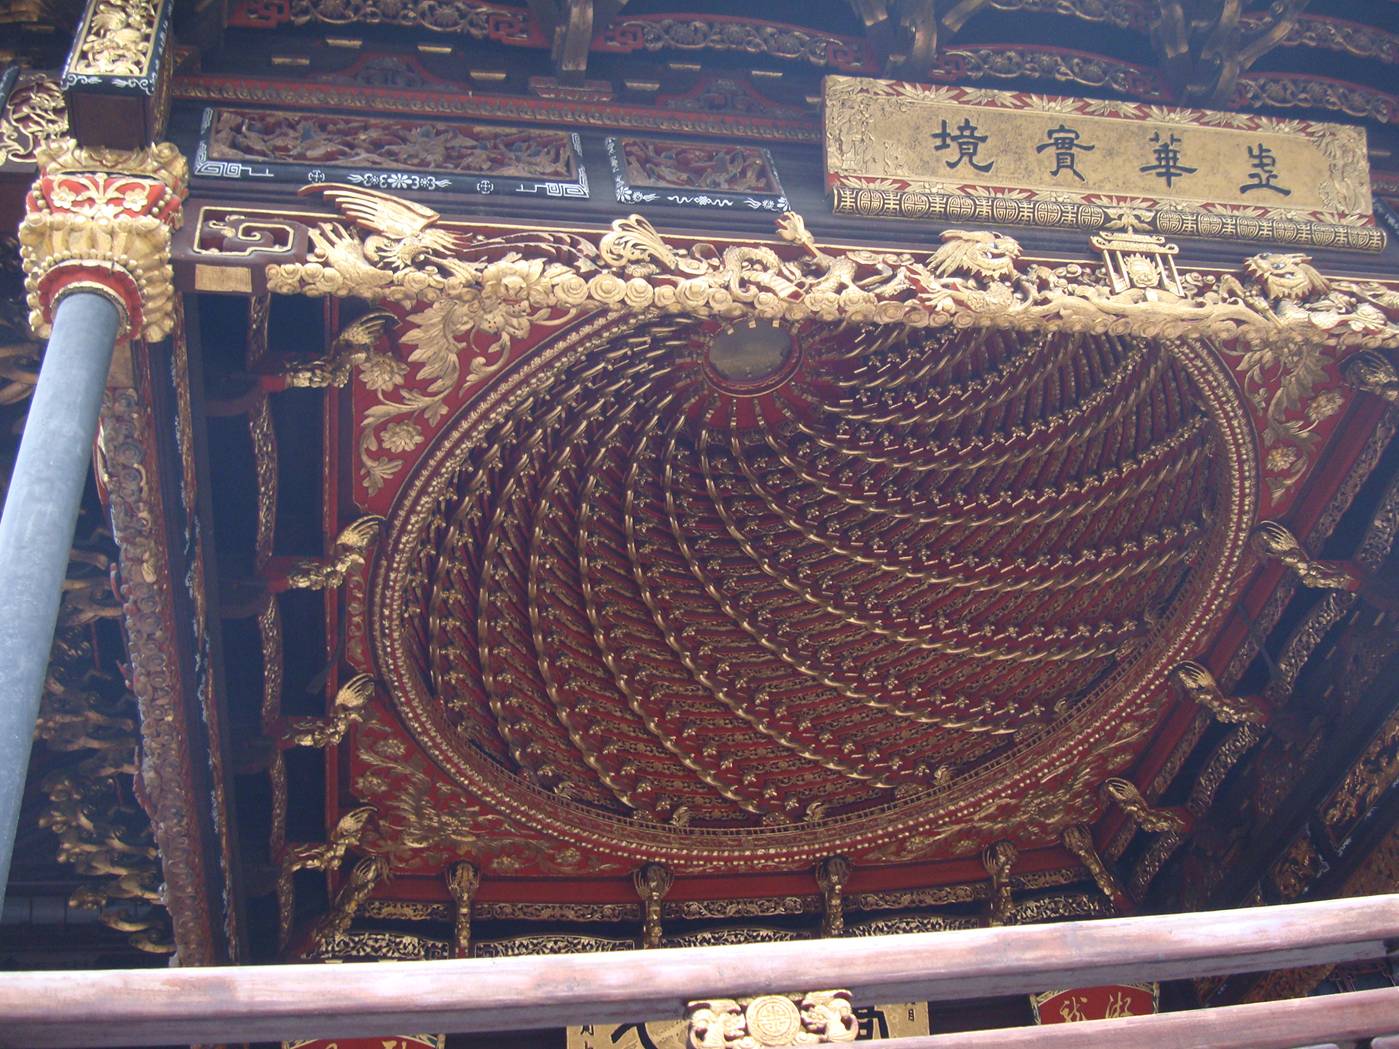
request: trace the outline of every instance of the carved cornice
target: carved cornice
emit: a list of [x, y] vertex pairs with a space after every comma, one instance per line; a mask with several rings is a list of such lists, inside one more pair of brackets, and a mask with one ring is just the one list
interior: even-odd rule
[[1399, 115], [1399, 102], [1393, 94], [1368, 86], [1301, 74], [1260, 72], [1240, 76], [1230, 108], [1248, 107], [1299, 108], [1325, 110], [1384, 124], [1392, 123]]
[[572, 126], [647, 131], [810, 143], [820, 142], [819, 122], [787, 116], [764, 116], [736, 113], [710, 113], [699, 110], [655, 109], [638, 106], [601, 106], [585, 101], [396, 88], [371, 85], [342, 85], [289, 80], [258, 80], [210, 75], [182, 75], [174, 85], [175, 96], [182, 100], [320, 108], [371, 109], [375, 112], [497, 120], [538, 121]]
[[[346, 296], [400, 304], [431, 303], [430, 309], [409, 319], [419, 331], [399, 337], [410, 344], [445, 330], [456, 337], [481, 332], [494, 336], [472, 371], [477, 379], [531, 322], [561, 323], [588, 310], [616, 310], [730, 318], [752, 316], [796, 322], [812, 319], [934, 328], [954, 325], [1125, 334], [1167, 339], [1206, 337], [1236, 341], [1368, 347], [1399, 345], [1399, 324], [1389, 318], [1399, 298], [1381, 284], [1339, 280], [1291, 285], [1278, 277], [1310, 269], [1302, 255], [1256, 255], [1237, 276], [1182, 270], [1167, 283], [1141, 269], [1124, 278], [1105, 266], [1024, 264], [1017, 241], [1000, 233], [946, 231], [943, 245], [928, 256], [866, 250], [831, 253], [816, 244], [799, 216], [789, 213], [778, 222], [778, 232], [796, 251], [744, 245], [704, 256], [666, 241], [639, 215], [616, 221], [597, 245], [563, 234], [495, 240], [450, 232], [436, 211], [356, 186], [313, 186], [332, 199], [348, 221], [323, 221], [311, 230], [308, 261], [271, 264], [266, 269], [267, 287], [277, 293]], [[1129, 257], [1138, 238], [1101, 235], [1104, 253]], [[384, 236], [397, 221], [411, 234]]]
[[180, 226], [189, 170], [183, 156], [169, 142], [134, 151], [84, 148], [65, 138], [36, 150], [40, 173], [26, 200], [27, 212], [19, 231], [31, 325], [42, 338], [51, 333], [52, 312], [61, 296], [72, 287], [99, 288], [122, 305], [130, 333], [154, 342], [170, 334], [174, 324], [174, 290], [170, 248], [172, 231]]

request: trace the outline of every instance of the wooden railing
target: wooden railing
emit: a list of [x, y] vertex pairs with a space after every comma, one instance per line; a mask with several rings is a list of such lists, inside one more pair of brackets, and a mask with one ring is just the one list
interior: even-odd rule
[[[400, 1031], [501, 1032], [593, 1023], [626, 1023], [679, 1017], [687, 1000], [840, 987], [851, 990], [857, 1003], [967, 999], [1109, 983], [1140, 982], [1381, 958], [1399, 943], [1399, 895], [1203, 913], [890, 936], [581, 955], [341, 965], [298, 965], [0, 974], [0, 1047], [141, 1046], [379, 1035]], [[889, 1040], [888, 1049], [975, 1049], [1027, 1045], [1151, 1049], [1281, 1049], [1399, 1034], [1399, 987], [1379, 990], [1119, 1020]]]

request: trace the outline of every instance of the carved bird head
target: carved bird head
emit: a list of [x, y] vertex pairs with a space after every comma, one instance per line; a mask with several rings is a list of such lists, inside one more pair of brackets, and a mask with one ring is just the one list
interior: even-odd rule
[[366, 353], [372, 350], [387, 329], [397, 322], [396, 315], [386, 310], [374, 310], [363, 315], [342, 329], [334, 341], [334, 351], [337, 355], [352, 352]]

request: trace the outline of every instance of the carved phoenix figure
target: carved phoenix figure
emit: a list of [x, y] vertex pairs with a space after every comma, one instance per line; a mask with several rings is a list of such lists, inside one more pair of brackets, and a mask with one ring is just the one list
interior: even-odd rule
[[364, 298], [377, 298], [395, 285], [395, 279], [416, 273], [466, 277], [471, 268], [458, 257], [470, 245], [470, 238], [436, 227], [442, 216], [427, 206], [367, 189], [332, 183], [304, 187], [302, 193], [320, 193], [332, 202], [349, 224], [323, 221], [309, 231], [313, 249], [311, 266], [319, 281], [328, 280], [323, 289], [352, 288]]
[[412, 268], [423, 256], [437, 256], [436, 261], [442, 261], [466, 246], [467, 241], [452, 232], [435, 227], [441, 217], [439, 213], [424, 205], [369, 189], [336, 183], [324, 183], [303, 187], [302, 193], [321, 193], [350, 221], [373, 232], [363, 241], [364, 253], [371, 262], [392, 270]]

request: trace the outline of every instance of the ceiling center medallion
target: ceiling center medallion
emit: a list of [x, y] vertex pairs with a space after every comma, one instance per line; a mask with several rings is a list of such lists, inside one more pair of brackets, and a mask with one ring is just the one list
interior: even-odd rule
[[717, 389], [739, 396], [754, 396], [772, 391], [790, 379], [799, 363], [801, 350], [798, 333], [775, 323], [753, 319], [718, 331], [708, 342], [705, 352], [705, 363], [709, 379]]

